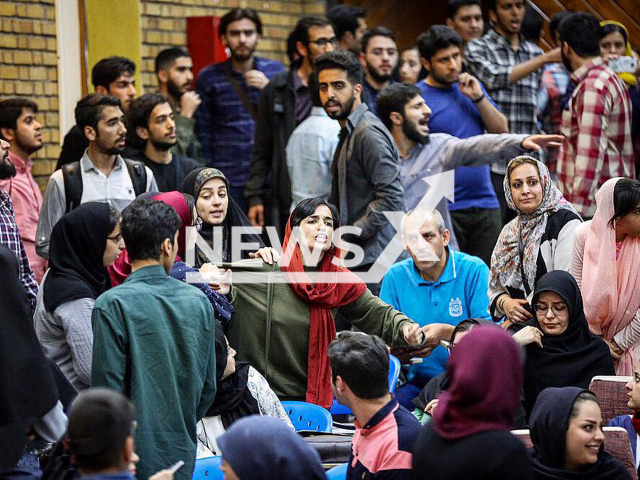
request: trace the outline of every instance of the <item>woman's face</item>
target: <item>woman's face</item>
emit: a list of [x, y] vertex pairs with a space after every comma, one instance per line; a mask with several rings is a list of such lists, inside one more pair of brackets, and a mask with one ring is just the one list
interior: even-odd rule
[[203, 221], [210, 225], [218, 225], [222, 224], [227, 214], [229, 202], [227, 187], [224, 181], [220, 178], [212, 178], [204, 183], [200, 191], [196, 204], [198, 214]]
[[114, 228], [107, 238], [105, 249], [103, 255], [103, 266], [108, 267], [112, 266], [118, 257], [125, 248], [125, 244], [120, 231], [120, 222]]
[[334, 224], [331, 210], [325, 205], [319, 205], [316, 209], [313, 215], [306, 217], [300, 224], [301, 237], [300, 240], [301, 246], [304, 245], [312, 253], [318, 249], [322, 254], [330, 249], [332, 244], [332, 237], [334, 229]]
[[417, 49], [410, 49], [402, 52], [401, 57], [401, 61], [399, 70], [401, 82], [409, 84], [414, 84], [418, 82], [419, 74], [421, 70], [421, 64], [419, 54]]
[[624, 55], [626, 47], [623, 35], [619, 32], [616, 31], [607, 35], [600, 40], [600, 52], [601, 56], [610, 59], [618, 58]]
[[600, 407], [595, 401], [588, 400], [581, 402], [578, 406], [578, 415], [570, 418], [569, 424], [566, 434], [566, 451], [565, 466], [566, 470], [573, 471], [577, 470], [588, 465], [596, 464], [598, 457], [598, 453], [604, 441], [604, 435], [602, 429], [602, 416]]
[[563, 299], [558, 294], [551, 292], [542, 292], [534, 304], [534, 308], [536, 312], [538, 322], [544, 334], [553, 336], [562, 334], [567, 330], [569, 319], [569, 310], [567, 305]]
[[516, 208], [525, 215], [530, 215], [538, 208], [542, 201], [543, 195], [543, 191], [539, 174], [537, 168], [533, 165], [528, 163], [524, 163], [513, 169], [510, 175], [509, 181], [512, 197]]
[[625, 234], [631, 236], [636, 237], [640, 237], [640, 203], [636, 208], [636, 209], [626, 215], [615, 220], [615, 226], [616, 232]]
[[230, 347], [227, 340], [227, 345], [228, 353], [226, 366], [221, 379], [225, 379], [236, 371], [236, 360], [235, 362], [236, 351]]

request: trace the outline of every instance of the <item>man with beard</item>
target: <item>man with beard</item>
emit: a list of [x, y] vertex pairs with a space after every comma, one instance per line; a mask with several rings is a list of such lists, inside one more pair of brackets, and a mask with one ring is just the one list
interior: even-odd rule
[[48, 182], [38, 225], [36, 240], [36, 251], [42, 258], [48, 258], [49, 241], [52, 229], [62, 216], [83, 203], [94, 201], [105, 202], [122, 211], [141, 193], [159, 190], [153, 174], [142, 162], [122, 158], [121, 154], [125, 146], [126, 131], [120, 100], [112, 96], [99, 94], [89, 94], [79, 101], [75, 109], [76, 124], [84, 133], [89, 142], [89, 146], [80, 161], [72, 163], [53, 173]]
[[194, 115], [201, 102], [200, 96], [193, 89], [193, 62], [188, 52], [181, 48], [173, 47], [161, 51], [157, 56], [155, 62], [156, 75], [159, 83], [158, 92], [169, 100], [174, 113], [176, 137], [176, 143], [172, 149], [174, 153], [200, 160], [201, 146], [196, 138], [194, 129], [195, 125]]
[[[533, 134], [538, 132], [536, 113], [537, 98], [542, 69], [545, 64], [559, 61], [560, 53], [558, 48], [545, 53], [536, 45], [525, 40], [521, 33], [521, 28], [525, 13], [525, 0], [488, 0], [488, 13], [492, 28], [482, 37], [466, 44], [465, 57], [470, 73], [477, 77], [483, 84], [499, 109], [507, 117], [510, 133]], [[516, 214], [508, 208], [504, 195], [503, 181], [506, 170], [506, 162], [499, 162], [491, 165], [491, 174], [492, 182], [501, 206], [502, 222], [506, 223]]]
[[32, 269], [38, 282], [42, 280], [46, 267], [46, 262], [36, 254], [35, 244], [37, 225], [42, 202], [41, 192], [31, 173], [33, 162], [29, 157], [42, 148], [42, 140], [41, 125], [36, 118], [38, 107], [36, 103], [30, 100], [19, 98], [12, 98], [0, 102], [0, 138], [10, 143], [9, 158], [17, 173], [12, 178], [0, 181], [0, 188], [8, 192], [12, 200], [17, 225]]
[[287, 170], [286, 145], [295, 127], [310, 115], [312, 108], [312, 102], [308, 86], [308, 78], [317, 57], [326, 52], [332, 52], [338, 43], [333, 26], [326, 18], [315, 16], [304, 16], [297, 23], [292, 36], [296, 41], [296, 48], [300, 58], [288, 71], [277, 74], [265, 89], [261, 98], [257, 116], [249, 178], [246, 185], [245, 194], [249, 207], [248, 216], [253, 226], [275, 225], [281, 240], [283, 238], [292, 200], [290, 179]]
[[[0, 243], [12, 251], [19, 262], [19, 273], [21, 282], [25, 289], [33, 310], [35, 308], [38, 290], [38, 284], [32, 271], [22, 242], [16, 221], [10, 194], [0, 187]], [[16, 173], [16, 168], [9, 158], [10, 145], [4, 140], [0, 139], [0, 181], [10, 180]]]
[[563, 63], [570, 73], [575, 89], [569, 100], [569, 107], [563, 111], [562, 132], [565, 137], [558, 159], [558, 185], [565, 198], [574, 205], [579, 214], [586, 219], [593, 217], [596, 210], [595, 193], [609, 179], [615, 177], [635, 178], [635, 170], [631, 126], [631, 100], [625, 84], [600, 56], [598, 30], [598, 21], [593, 15], [581, 12], [571, 14], [560, 22], [559, 30]]
[[230, 58], [225, 62], [209, 65], [199, 73], [196, 89], [203, 102], [196, 112], [196, 134], [202, 145], [203, 155], [206, 165], [220, 169], [230, 181], [229, 193], [245, 213], [248, 209], [244, 194], [244, 190], [249, 174], [254, 133], [256, 127], [258, 103], [264, 89], [275, 75], [284, 70], [284, 65], [277, 61], [256, 56], [255, 51], [261, 39], [262, 33], [262, 22], [256, 11], [249, 8], [234, 8], [222, 17], [219, 29], [222, 41], [230, 51]]
[[[135, 63], [128, 58], [113, 56], [101, 60], [92, 68], [92, 83], [96, 93], [114, 96], [120, 100], [122, 112], [126, 112], [136, 93], [135, 80], [134, 76], [136, 68]], [[64, 138], [56, 170], [60, 169], [64, 165], [80, 160], [89, 144], [88, 139], [76, 124], [67, 134]]]
[[[359, 235], [352, 234], [342, 235], [345, 240], [360, 247], [364, 252], [364, 257], [356, 267], [350, 270], [368, 272], [396, 233], [383, 212], [404, 212], [403, 191], [400, 179], [398, 151], [391, 136], [380, 121], [361, 100], [363, 76], [363, 70], [355, 55], [342, 49], [321, 56], [317, 59], [315, 67], [318, 77], [321, 103], [329, 117], [338, 120], [341, 127], [340, 140], [333, 159], [331, 202], [339, 208], [341, 226], [356, 226], [362, 230]], [[368, 284], [373, 294], [379, 293], [379, 284]], [[396, 259], [389, 259], [387, 267]]]
[[[425, 80], [417, 85], [431, 110], [429, 128], [432, 133], [446, 133], [459, 138], [466, 138], [485, 133], [508, 133], [507, 119], [495, 106], [478, 80], [467, 73], [462, 73], [462, 39], [455, 31], [442, 25], [435, 25], [417, 39], [424, 67], [430, 72]], [[471, 167], [461, 167], [455, 170], [455, 203], [448, 203], [459, 247], [464, 252], [481, 258], [489, 265], [492, 252], [502, 228], [500, 206], [491, 182], [489, 165]]]
[[350, 51], [356, 55], [360, 54], [361, 48], [361, 41], [363, 36], [367, 29], [366, 16], [366, 12], [362, 7], [341, 4], [334, 6], [327, 11], [327, 16], [333, 25], [336, 31], [336, 35], [339, 41], [340, 48]]
[[156, 93], [148, 93], [139, 97], [132, 102], [131, 107], [125, 116], [125, 120], [127, 131], [126, 143], [140, 151], [134, 158], [143, 162], [152, 171], [160, 192], [174, 191], [178, 190], [185, 176], [200, 165], [193, 159], [175, 153], [171, 150], [177, 143], [177, 131], [172, 108], [166, 97]]
[[[427, 193], [427, 184], [423, 178], [465, 166], [472, 166], [485, 164], [496, 161], [505, 161], [523, 153], [524, 150], [538, 150], [542, 148], [559, 146], [563, 137], [558, 135], [487, 134], [474, 136], [466, 139], [460, 139], [445, 133], [430, 134], [430, 126], [431, 110], [421, 95], [420, 89], [416, 86], [397, 83], [386, 88], [378, 97], [378, 111], [382, 121], [392, 135], [401, 157], [399, 173], [404, 190], [404, 204], [407, 210], [414, 210]], [[458, 250], [457, 242], [452, 232], [452, 226], [447, 200], [443, 197], [435, 208], [442, 215], [446, 229], [450, 232], [449, 247]]]
[[382, 26], [366, 31], [362, 38], [362, 50], [359, 56], [365, 73], [365, 78], [363, 83], [362, 100], [374, 114], [377, 114], [376, 100], [379, 92], [384, 88], [394, 82], [392, 76], [397, 65], [399, 56], [394, 33], [389, 29]]

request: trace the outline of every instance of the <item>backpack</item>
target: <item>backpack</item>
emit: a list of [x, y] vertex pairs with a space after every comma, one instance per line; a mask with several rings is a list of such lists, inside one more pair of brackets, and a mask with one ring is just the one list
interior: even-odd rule
[[[65, 214], [78, 207], [81, 203], [83, 188], [82, 179], [80, 169], [80, 161], [76, 161], [61, 167], [64, 183], [66, 207]], [[130, 177], [132, 181], [134, 192], [136, 197], [140, 195], [146, 191], [147, 179], [147, 173], [143, 162], [127, 159], [123, 159], [127, 168]]]

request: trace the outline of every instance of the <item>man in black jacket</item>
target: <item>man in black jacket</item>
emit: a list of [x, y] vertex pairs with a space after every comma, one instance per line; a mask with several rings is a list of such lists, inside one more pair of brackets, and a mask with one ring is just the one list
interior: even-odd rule
[[331, 52], [337, 45], [337, 39], [332, 25], [326, 18], [314, 16], [305, 16], [298, 21], [293, 33], [301, 60], [292, 65], [289, 71], [276, 74], [263, 91], [260, 101], [256, 123], [249, 178], [244, 192], [249, 205], [248, 217], [254, 226], [272, 225], [276, 227], [282, 240], [291, 204], [291, 187], [287, 169], [285, 148], [288, 140], [295, 127], [310, 115], [312, 102], [308, 88], [308, 78], [316, 58], [326, 52]]

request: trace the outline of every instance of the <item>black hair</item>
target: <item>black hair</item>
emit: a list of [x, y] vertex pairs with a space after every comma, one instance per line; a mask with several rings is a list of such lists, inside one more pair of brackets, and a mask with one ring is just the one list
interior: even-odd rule
[[114, 82], [123, 74], [135, 75], [136, 65], [132, 60], [124, 57], [113, 56], [101, 60], [92, 68], [92, 83], [96, 89], [99, 85], [108, 89], [110, 84]]
[[338, 39], [342, 39], [346, 32], [350, 32], [355, 35], [355, 33], [358, 27], [358, 19], [366, 17], [366, 11], [360, 7], [349, 5], [336, 5], [328, 10], [327, 16], [333, 25]]
[[175, 236], [181, 224], [180, 218], [173, 207], [161, 201], [143, 198], [135, 200], [123, 210], [121, 229], [130, 260], [159, 260], [161, 256], [161, 246], [167, 238], [173, 244]]
[[386, 345], [379, 337], [365, 334], [360, 332], [352, 332], [344, 331], [329, 345], [327, 353], [331, 366], [333, 383], [339, 375], [355, 395], [363, 399], [376, 399], [382, 397], [389, 392], [388, 378], [389, 368], [389, 355]]
[[257, 11], [251, 8], [238, 8], [240, 7], [232, 9], [221, 18], [219, 26], [219, 31], [220, 35], [225, 35], [230, 24], [236, 21], [244, 19], [248, 19], [253, 22], [256, 28], [256, 32], [260, 35], [262, 35], [262, 24], [261, 19]]
[[430, 61], [433, 56], [439, 51], [450, 47], [451, 46], [457, 46], [462, 48], [463, 43], [462, 39], [456, 31], [444, 25], [433, 25], [429, 30], [418, 37], [418, 47], [420, 56], [426, 60]]
[[462, 332], [467, 332], [471, 330], [475, 327], [480, 325], [480, 322], [476, 319], [466, 319], [461, 322], [455, 326], [450, 338], [450, 344], [453, 345], [455, 339], [458, 334]]
[[99, 471], [111, 468], [122, 468], [124, 446], [127, 438], [133, 435], [135, 412], [133, 404], [121, 393], [105, 388], [92, 388], [80, 392], [71, 406], [68, 416], [68, 428], [66, 436], [70, 451], [74, 458], [75, 464], [80, 470]]
[[191, 213], [191, 218], [192, 222], [190, 223], [194, 224], [196, 220], [197, 216], [197, 212], [195, 213], [196, 217], [192, 216], [194, 215], [194, 211], [196, 204], [194, 197], [191, 194], [187, 193], [180, 192], [186, 203], [188, 208]]
[[147, 93], [133, 100], [125, 116], [125, 121], [127, 130], [126, 139], [126, 144], [136, 149], [141, 150], [145, 148], [147, 141], [140, 138], [136, 132], [138, 127], [149, 128], [149, 121], [151, 113], [156, 106], [162, 104], [169, 102], [167, 98], [160, 94], [156, 93]]
[[465, 6], [471, 6], [475, 5], [479, 6], [482, 11], [482, 4], [481, 0], [448, 0], [447, 4], [448, 18], [453, 19], [457, 14], [459, 9]]
[[577, 417], [579, 413], [580, 405], [587, 401], [591, 401], [595, 402], [599, 407], [600, 405], [599, 400], [595, 394], [591, 391], [585, 390], [578, 395], [575, 400], [572, 407], [570, 414], [570, 418]]
[[600, 32], [600, 26], [599, 22], [595, 16], [591, 14], [583, 12], [577, 12], [569, 15], [560, 22], [558, 29], [561, 42], [566, 42], [580, 57], [587, 58], [596, 57], [600, 55], [600, 46], [599, 48], [600, 36], [595, 32]]
[[299, 39], [295, 37], [296, 31], [294, 30], [290, 32], [290, 33], [287, 39], [286, 46], [286, 50], [289, 61], [291, 66], [296, 66], [300, 61], [299, 54], [297, 50], [297, 42]]
[[559, 24], [572, 13], [575, 13], [570, 10], [562, 10], [553, 15], [550, 20], [549, 26], [550, 36], [554, 43], [556, 40], [556, 35], [558, 31]]
[[119, 99], [110, 95], [96, 93], [90, 94], [81, 99], [77, 104], [74, 111], [75, 115], [76, 124], [84, 136], [84, 130], [87, 125], [98, 131], [98, 124], [101, 118], [104, 108], [108, 106], [112, 106], [121, 108], [121, 103]]
[[623, 217], [636, 210], [640, 207], [640, 180], [623, 178], [616, 183], [613, 196], [614, 200], [614, 215], [609, 221], [609, 226], [614, 229], [615, 220]]
[[613, 24], [606, 24], [600, 27], [600, 41], [606, 36], [612, 33], [619, 33], [622, 35], [625, 45], [627, 44], [628, 40], [627, 32], [624, 28], [619, 25]]
[[[30, 110], [34, 113], [38, 113], [38, 107], [36, 103], [27, 99], [16, 97], [0, 101], [0, 129], [4, 128], [16, 130], [17, 128], [17, 120], [22, 114], [24, 109]], [[4, 138], [0, 132], [0, 138], [4, 139]]]
[[168, 70], [175, 62], [179, 58], [187, 57], [190, 58], [190, 54], [184, 49], [179, 47], [173, 47], [162, 50], [156, 57], [155, 60], [155, 72], [157, 73], [162, 70]]
[[379, 36], [385, 37], [390, 39], [396, 42], [396, 36], [394, 32], [388, 28], [383, 26], [380, 26], [366, 31], [363, 36], [361, 40], [361, 51], [366, 54], [367, 49], [369, 41], [374, 37]]
[[497, 0], [486, 0], [486, 2], [487, 10], [490, 11], [497, 12]]
[[539, 42], [543, 24], [543, 18], [536, 9], [529, 5], [528, 4], [525, 13], [524, 18], [522, 23], [521, 32], [524, 38], [528, 41], [535, 43]]
[[111, 205], [109, 205], [109, 235], [120, 222], [121, 220], [121, 212], [115, 207]]
[[404, 115], [406, 105], [416, 96], [421, 94], [420, 89], [414, 85], [399, 83], [394, 83], [384, 88], [378, 95], [376, 103], [378, 115], [382, 122], [390, 132], [393, 125], [390, 117], [391, 113], [396, 112]]
[[363, 80], [363, 70], [360, 63], [354, 54], [345, 50], [339, 49], [334, 51], [325, 53], [319, 56], [314, 62], [314, 70], [318, 76], [321, 71], [328, 69], [339, 69], [347, 72], [347, 77], [351, 85], [362, 84]]
[[325, 17], [314, 15], [308, 15], [300, 18], [291, 34], [296, 42], [300, 40], [306, 47], [309, 43], [309, 29], [314, 26], [319, 27], [331, 26], [333, 28], [332, 23]]
[[317, 74], [313, 71], [308, 78], [308, 87], [313, 106], [316, 107], [322, 107], [319, 91], [319, 87]]
[[291, 214], [291, 218], [290, 220], [292, 228], [300, 225], [304, 219], [314, 214], [317, 208], [322, 205], [327, 206], [331, 212], [331, 214], [333, 221], [333, 226], [334, 230], [338, 229], [340, 225], [339, 214], [337, 208], [332, 204], [320, 197], [314, 197], [305, 199], [298, 203]]

